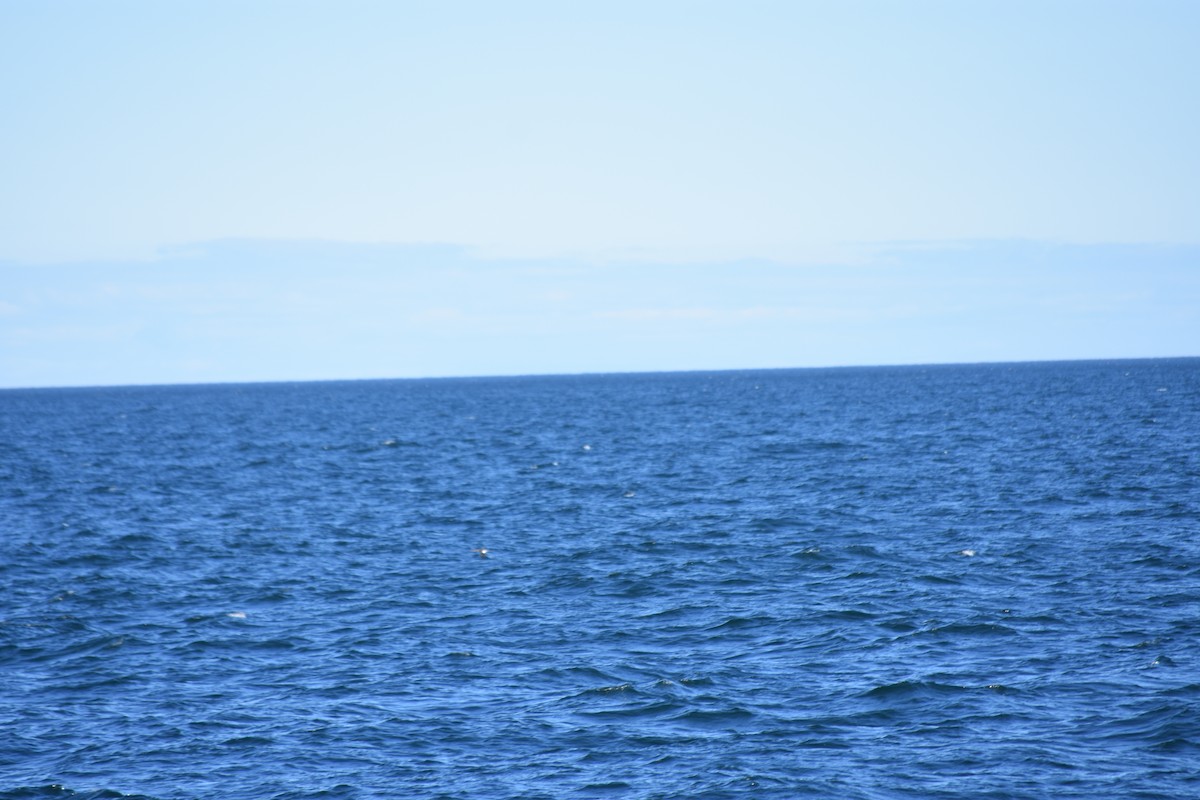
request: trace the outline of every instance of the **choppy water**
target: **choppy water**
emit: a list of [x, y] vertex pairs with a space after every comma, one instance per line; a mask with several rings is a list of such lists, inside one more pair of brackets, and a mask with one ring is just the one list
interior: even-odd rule
[[1200, 360], [1183, 360], [498, 379], [0, 391], [0, 798], [717, 798], [1200, 797]]

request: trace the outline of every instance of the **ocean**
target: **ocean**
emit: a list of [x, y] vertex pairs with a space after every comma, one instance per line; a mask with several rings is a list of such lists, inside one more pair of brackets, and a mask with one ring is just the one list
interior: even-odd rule
[[1200, 797], [1200, 359], [1151, 360], [499, 378], [21, 390], [0, 391], [0, 799], [194, 798], [1170, 798]]

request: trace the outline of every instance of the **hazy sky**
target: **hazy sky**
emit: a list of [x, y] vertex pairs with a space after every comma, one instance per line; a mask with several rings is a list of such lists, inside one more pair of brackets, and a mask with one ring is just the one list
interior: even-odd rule
[[355, 2], [0, 0], [0, 386], [706, 368], [1200, 354], [1200, 2], [1178, 2], [898, 2], [613, 2]]

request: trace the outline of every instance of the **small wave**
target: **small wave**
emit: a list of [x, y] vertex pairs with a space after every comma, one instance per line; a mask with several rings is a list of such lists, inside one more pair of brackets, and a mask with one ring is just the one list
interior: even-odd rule
[[935, 585], [959, 585], [963, 582], [961, 578], [951, 575], [943, 575], [925, 574], [917, 577], [915, 580], [923, 583]]
[[878, 699], [903, 699], [913, 697], [950, 694], [960, 693], [966, 691], [966, 687], [929, 681], [911, 680], [905, 680], [897, 682], [878, 686], [863, 693], [863, 697]]
[[743, 724], [755, 718], [755, 714], [750, 710], [739, 707], [722, 709], [694, 709], [688, 710], [673, 717], [673, 721], [705, 728], [725, 728]]
[[635, 691], [632, 683], [622, 683], [621, 684], [597, 687], [586, 689], [575, 696], [580, 697], [590, 695], [606, 695]]
[[152, 796], [138, 794], [125, 794], [114, 790], [102, 789], [83, 792], [78, 792], [59, 784], [50, 784], [41, 786], [26, 786], [5, 790], [0, 790], [0, 800], [156, 800]]
[[747, 616], [734, 616], [708, 626], [703, 629], [713, 631], [724, 630], [733, 630], [770, 625], [779, 622], [775, 618], [763, 615]]
[[621, 707], [592, 710], [580, 710], [575, 712], [584, 716], [594, 718], [625, 718], [662, 717], [676, 711], [681, 707], [679, 702], [671, 700], [656, 700], [643, 704], [632, 704]]
[[922, 635], [980, 636], [1000, 636], [1019, 635], [1018, 631], [1005, 625], [994, 623], [953, 623], [918, 632]]
[[233, 747], [252, 747], [263, 746], [272, 744], [274, 740], [270, 737], [253, 735], [249, 735], [230, 738], [224, 741], [225, 745]]
[[986, 690], [1000, 694], [1015, 694], [1021, 692], [1017, 688], [997, 683], [989, 684], [984, 687]]
[[1093, 733], [1103, 740], [1136, 742], [1163, 750], [1200, 749], [1200, 725], [1190, 705], [1181, 704], [1177, 701], [1172, 701], [1131, 717], [1108, 721]]
[[159, 541], [156, 536], [143, 532], [137, 532], [135, 533], [127, 533], [117, 538], [114, 542], [115, 545], [125, 546], [141, 544], [156, 543]]
[[125, 642], [124, 637], [108, 634], [102, 634], [62, 645], [57, 639], [43, 639], [25, 647], [13, 646], [6, 652], [0, 650], [0, 663], [6, 660], [27, 660], [33, 662], [48, 662], [69, 661], [81, 656], [94, 657], [114, 648], [122, 646]]
[[714, 684], [714, 682], [711, 678], [705, 677], [687, 677], [677, 680], [680, 684], [693, 687], [710, 686]]
[[569, 681], [577, 684], [586, 681], [600, 682], [604, 685], [614, 685], [621, 682], [619, 677], [591, 666], [574, 666], [572, 667], [551, 667], [540, 670], [536, 674], [540, 680], [549, 681]]
[[635, 619], [648, 620], [656, 619], [659, 620], [676, 619], [693, 613], [699, 610], [698, 607], [682, 605], [684, 606], [676, 606], [650, 611], [637, 615]]
[[865, 621], [875, 619], [875, 614], [857, 609], [835, 609], [827, 611], [820, 615], [821, 619], [841, 621]]

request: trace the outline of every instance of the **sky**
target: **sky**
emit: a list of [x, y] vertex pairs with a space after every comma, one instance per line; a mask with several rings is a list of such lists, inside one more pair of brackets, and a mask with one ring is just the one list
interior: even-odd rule
[[0, 0], [0, 387], [594, 372], [1200, 355], [1200, 2], [803, 0], [550, 2], [221, 0]]

